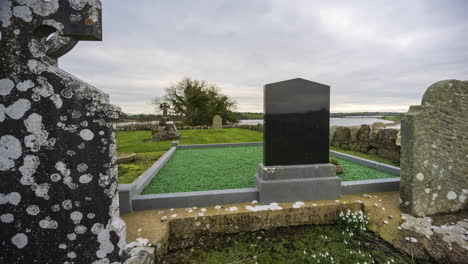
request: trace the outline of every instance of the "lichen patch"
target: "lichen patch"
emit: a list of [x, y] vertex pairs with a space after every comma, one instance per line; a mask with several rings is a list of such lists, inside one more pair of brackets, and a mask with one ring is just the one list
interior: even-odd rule
[[21, 143], [16, 137], [9, 135], [5, 135], [0, 138], [0, 171], [6, 171], [14, 167], [15, 165], [15, 160], [16, 160], [21, 156], [22, 152]]
[[15, 6], [13, 10], [13, 15], [25, 21], [26, 22], [31, 22], [32, 20], [32, 13], [30, 9], [26, 6]]
[[3, 27], [5, 28], [10, 26], [11, 25], [12, 9], [12, 4], [10, 0], [4, 0], [0, 1], [0, 21]]
[[59, 7], [59, 1], [57, 0], [45, 0], [41, 1], [33, 0], [17, 0], [18, 3], [26, 6], [31, 8], [34, 13], [41, 16], [47, 16], [53, 13], [57, 12], [57, 11]]
[[10, 117], [17, 120], [23, 117], [24, 114], [31, 108], [31, 104], [29, 100], [25, 99], [20, 99], [8, 107], [6, 108], [5, 113]]
[[3, 78], [5, 79], [0, 79], [0, 95], [5, 96], [5, 95], [9, 95], [11, 91], [14, 87], [15, 85], [13, 81], [7, 78]]

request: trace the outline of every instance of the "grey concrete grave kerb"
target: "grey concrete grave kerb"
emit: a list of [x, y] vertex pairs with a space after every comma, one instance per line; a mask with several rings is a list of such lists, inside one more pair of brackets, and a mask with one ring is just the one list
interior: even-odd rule
[[388, 178], [384, 179], [375, 179], [369, 180], [351, 181], [341, 182], [341, 191], [342, 195], [355, 194], [366, 193], [379, 192], [383, 192], [398, 191], [400, 186], [400, 178]]
[[255, 188], [244, 188], [242, 189], [233, 189], [223, 190], [203, 191], [176, 193], [154, 194], [138, 195], [133, 198], [133, 210], [137, 211], [146, 210], [150, 210], [166, 208], [178, 208], [198, 206], [213, 206], [218, 205], [251, 202], [258, 199], [258, 190]]
[[[179, 208], [197, 206], [207, 206], [250, 202], [254, 200], [262, 200], [258, 188], [250, 188], [223, 190], [202, 191], [179, 193], [151, 194], [140, 195], [140, 193], [160, 170], [170, 159], [177, 149], [210, 148], [215, 147], [219, 148], [226, 147], [255, 146], [262, 146], [264, 142], [213, 144], [185, 145], [179, 145], [179, 142], [172, 142], [172, 148], [165, 154], [149, 169], [132, 184], [119, 184], [121, 213], [128, 213], [135, 211], [150, 210], [168, 208]], [[318, 193], [319, 199], [335, 199], [337, 192], [340, 195], [377, 192], [398, 191], [399, 189], [400, 178], [396, 178], [342, 182], [338, 179], [339, 185], [336, 184], [336, 179], [327, 172], [323, 176], [309, 179], [306, 185], [310, 187], [309, 189], [303, 187], [303, 191]], [[281, 191], [284, 195], [293, 197], [287, 200], [294, 201], [294, 192], [292, 191], [295, 184], [302, 184], [284, 171], [273, 178], [271, 178], [267, 181], [255, 175], [255, 181], [265, 181], [261, 188], [267, 189], [271, 192], [277, 192], [281, 186], [290, 190], [286, 192]], [[385, 164], [368, 160], [330, 150], [330, 154], [342, 159], [358, 163], [364, 166], [387, 172], [392, 174], [399, 175], [400, 168]], [[327, 185], [332, 191], [330, 195], [324, 192], [325, 188], [317, 188], [317, 184], [313, 183], [328, 181], [329, 185]], [[303, 173], [308, 165], [301, 165], [296, 168], [298, 173]], [[316, 168], [327, 171], [330, 165], [325, 166], [310, 165]], [[271, 202], [282, 202], [283, 197], [272, 198]], [[262, 203], [267, 203], [267, 199], [263, 199]], [[276, 166], [281, 171], [281, 166]]]

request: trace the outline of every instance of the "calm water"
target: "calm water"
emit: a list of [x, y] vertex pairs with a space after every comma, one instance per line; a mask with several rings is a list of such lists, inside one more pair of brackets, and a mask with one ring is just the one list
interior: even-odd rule
[[[353, 126], [365, 124], [370, 125], [376, 122], [382, 122], [386, 124], [391, 124], [395, 122], [372, 117], [345, 117], [343, 118], [330, 118], [330, 126]], [[251, 120], [241, 120], [240, 119], [239, 124], [246, 124], [250, 125], [263, 124], [263, 119], [253, 119]], [[126, 123], [121, 123], [115, 124], [118, 126], [134, 124], [135, 124], [139, 122], [124, 122]], [[393, 128], [399, 129], [399, 125], [395, 126], [390, 126]], [[157, 123], [157, 121], [153, 121], [151, 122], [141, 122], [144, 123]], [[170, 123], [172, 122], [167, 122]]]
[[[365, 124], [370, 125], [376, 122], [382, 122], [385, 124], [390, 124], [394, 121], [390, 121], [376, 118], [372, 117], [346, 117], [344, 118], [330, 118], [330, 126], [353, 126]], [[254, 119], [252, 120], [240, 120], [239, 124], [248, 124], [250, 125], [263, 124], [263, 119]]]

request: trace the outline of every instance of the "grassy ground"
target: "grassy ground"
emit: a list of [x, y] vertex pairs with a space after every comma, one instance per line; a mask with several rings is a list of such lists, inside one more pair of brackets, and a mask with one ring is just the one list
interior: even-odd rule
[[[202, 144], [225, 143], [257, 142], [263, 141], [263, 133], [245, 129], [231, 128], [233, 129], [223, 129], [215, 130], [217, 129], [197, 130], [183, 130], [179, 131], [181, 134], [181, 138], [179, 141], [181, 145]], [[133, 152], [137, 153], [146, 152], [152, 152], [165, 151], [169, 150], [171, 141], [157, 142], [151, 142], [151, 131], [143, 131], [129, 132], [117, 131], [118, 151], [120, 153], [129, 153]]]
[[[247, 147], [209, 148], [197, 149], [188, 149], [178, 150], [161, 170], [158, 174], [143, 191], [144, 194], [198, 191], [246, 188], [254, 187], [254, 176], [258, 169], [258, 164], [262, 162], [263, 146], [249, 146]], [[337, 175], [344, 181], [349, 181], [371, 179], [392, 178], [397, 176], [337, 158], [335, 158], [344, 168], [345, 173]]]
[[330, 146], [330, 150], [332, 150], [346, 154], [359, 157], [370, 160], [386, 164], [399, 167], [400, 166], [398, 162], [393, 162], [389, 160], [383, 158], [377, 155], [369, 154], [351, 150], [346, 150], [341, 148], [333, 147], [335, 146]]
[[164, 155], [165, 151], [161, 151], [157, 152], [148, 152], [138, 153], [136, 160], [132, 162], [119, 164], [118, 166], [119, 174], [119, 183], [124, 184], [131, 183], [139, 176], [150, 167], [163, 155]]
[[161, 263], [167, 264], [178, 263], [201, 263], [206, 264], [239, 263], [252, 264], [256, 263], [267, 264], [318, 263], [390, 263], [394, 264], [425, 263], [429, 262], [413, 260], [409, 257], [400, 253], [389, 244], [370, 233], [366, 233], [349, 237], [344, 235], [349, 233], [346, 229], [337, 225], [309, 225], [307, 226], [278, 228], [265, 231], [252, 232], [230, 235], [214, 235], [199, 239], [196, 244], [188, 248], [167, 254]]
[[[139, 131], [131, 132], [119, 131], [117, 134], [117, 149], [119, 154], [124, 153], [137, 153], [137, 158], [136, 162], [119, 164], [119, 183], [131, 183], [154, 163], [161, 156], [171, 147], [171, 141], [156, 142], [151, 141], [151, 131]], [[255, 142], [259, 142], [263, 140], [263, 133], [244, 129], [224, 129], [216, 130], [211, 129], [207, 130], [181, 130], [181, 139], [179, 140], [181, 145], [196, 144], [225, 143]]]
[[383, 117], [382, 119], [392, 121], [401, 121], [401, 120], [403, 116], [403, 113], [402, 115], [390, 116]]
[[263, 113], [240, 113], [243, 118], [250, 119], [263, 119], [264, 117]]

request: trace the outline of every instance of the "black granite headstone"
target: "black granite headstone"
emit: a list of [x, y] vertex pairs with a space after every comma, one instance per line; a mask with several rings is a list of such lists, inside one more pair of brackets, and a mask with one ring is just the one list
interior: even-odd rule
[[329, 163], [329, 119], [330, 87], [322, 84], [298, 78], [290, 80], [268, 84], [264, 88], [264, 128], [264, 166], [283, 165], [295, 165], [308, 164]]

